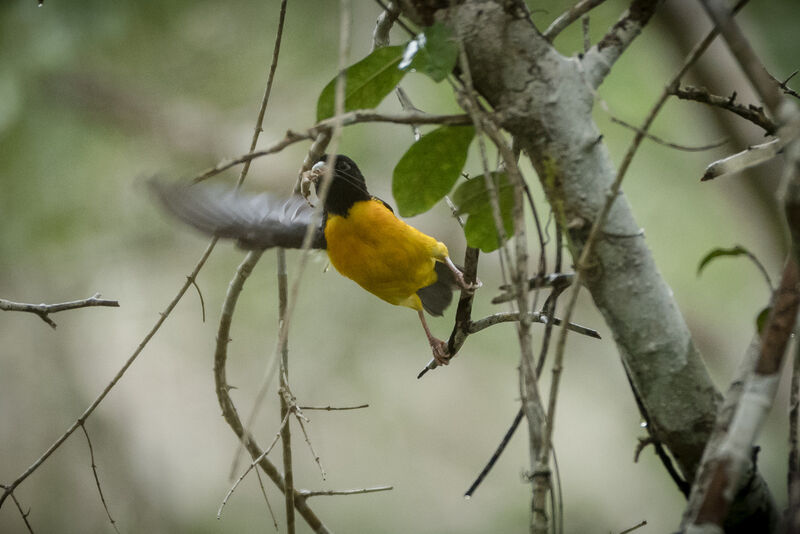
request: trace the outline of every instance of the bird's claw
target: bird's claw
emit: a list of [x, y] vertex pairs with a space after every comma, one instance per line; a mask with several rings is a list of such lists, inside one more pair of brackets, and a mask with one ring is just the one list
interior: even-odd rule
[[472, 294], [483, 285], [481, 281], [476, 278], [475, 282], [469, 283], [465, 280], [463, 273], [459, 273], [456, 277], [457, 284], [462, 290], [471, 295]]
[[434, 359], [438, 365], [449, 365], [451, 357], [448, 350], [448, 342], [440, 340], [434, 340], [431, 342], [431, 346]]

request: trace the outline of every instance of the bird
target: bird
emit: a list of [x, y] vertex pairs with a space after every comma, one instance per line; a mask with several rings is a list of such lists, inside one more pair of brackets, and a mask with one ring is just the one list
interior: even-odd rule
[[[481, 285], [479, 281], [467, 283], [461, 270], [454, 264], [444, 243], [420, 231], [398, 218], [389, 204], [369, 193], [364, 176], [355, 162], [349, 156], [324, 154], [303, 176], [304, 185], [311, 183], [319, 194], [325, 173], [332, 172], [329, 189], [324, 199], [321, 221], [313, 227], [310, 248], [327, 250], [329, 261], [339, 273], [355, 282], [370, 293], [391, 304], [410, 308], [416, 311], [436, 362], [441, 365], [449, 364], [448, 343], [435, 337], [428, 326], [424, 312], [440, 317], [452, 301], [452, 292], [457, 288], [472, 293]], [[216, 184], [193, 184], [150, 179], [149, 186], [162, 206], [171, 215], [206, 234], [233, 239], [242, 249], [301, 248], [309, 225], [314, 224], [315, 210], [304, 196], [296, 193], [286, 198], [268, 193], [250, 194]]]

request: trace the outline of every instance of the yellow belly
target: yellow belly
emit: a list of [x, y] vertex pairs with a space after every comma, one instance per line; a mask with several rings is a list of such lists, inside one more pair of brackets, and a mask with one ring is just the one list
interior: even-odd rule
[[396, 218], [379, 200], [355, 202], [346, 216], [329, 215], [325, 230], [329, 258], [334, 267], [343, 275], [351, 279], [368, 291], [392, 304], [407, 306], [417, 310], [421, 310], [421, 303], [416, 291], [435, 282], [437, 278], [434, 268], [435, 261], [444, 259], [448, 254], [445, 245]]

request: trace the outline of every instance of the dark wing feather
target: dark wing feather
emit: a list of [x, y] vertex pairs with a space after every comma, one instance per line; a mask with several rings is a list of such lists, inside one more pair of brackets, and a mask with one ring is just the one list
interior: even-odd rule
[[451, 304], [453, 291], [458, 287], [452, 272], [446, 265], [440, 262], [436, 262], [435, 267], [437, 278], [436, 282], [417, 291], [417, 294], [422, 302], [423, 308], [430, 314], [436, 316], [441, 316], [446, 308]]
[[[168, 183], [154, 179], [149, 182], [151, 189], [166, 211], [180, 220], [207, 234], [225, 238], [236, 239], [243, 249], [264, 249], [274, 247], [301, 248], [308, 224], [313, 221], [314, 211], [300, 195], [293, 195], [287, 199], [268, 194], [253, 195], [217, 185], [207, 184]], [[322, 227], [318, 225], [312, 238], [311, 247], [321, 249], [327, 248]]]

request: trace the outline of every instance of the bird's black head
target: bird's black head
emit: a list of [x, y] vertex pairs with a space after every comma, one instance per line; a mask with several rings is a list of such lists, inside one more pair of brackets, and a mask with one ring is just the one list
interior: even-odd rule
[[[347, 156], [337, 155], [331, 183], [324, 205], [325, 212], [336, 215], [346, 216], [351, 206], [356, 202], [370, 199], [372, 195], [368, 193], [364, 177], [355, 162]], [[313, 170], [317, 172], [320, 177], [315, 186], [319, 189], [325, 168], [334, 157], [326, 154], [314, 165]]]

